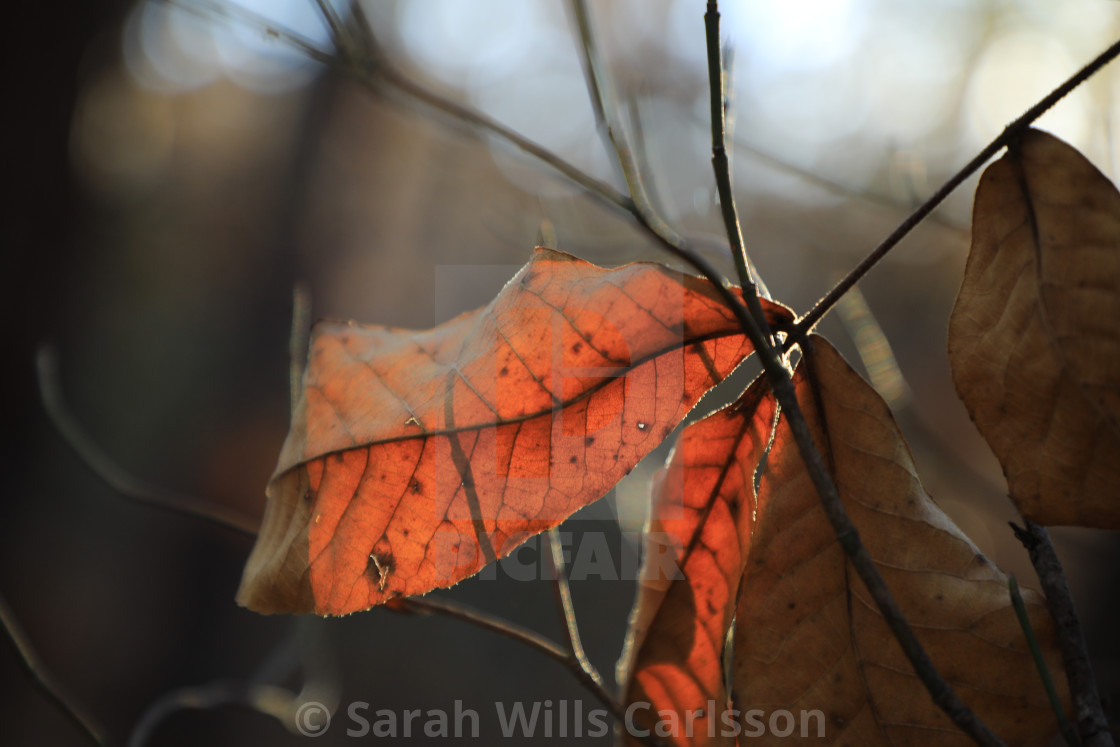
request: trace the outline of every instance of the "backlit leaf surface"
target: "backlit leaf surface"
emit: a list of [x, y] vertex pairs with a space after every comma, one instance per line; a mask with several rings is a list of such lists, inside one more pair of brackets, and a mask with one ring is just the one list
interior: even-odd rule
[[[272, 482], [263, 526], [243, 576], [238, 601], [256, 611], [346, 614], [395, 598], [452, 585], [603, 495], [674, 428], [705, 391], [723, 379], [751, 352], [750, 344], [710, 283], [653, 263], [635, 263], [609, 271], [559, 252], [540, 249], [489, 305], [424, 332], [349, 323], [321, 323], [313, 332], [303, 391]], [[766, 304], [773, 322], [788, 321], [790, 312], [775, 304]]]
[[[724, 410], [686, 428], [656, 499], [653, 522], [665, 531], [681, 528], [679, 562], [685, 578], [672, 582], [663, 595], [646, 594], [635, 616], [646, 632], [636, 644], [626, 702], [638, 705], [638, 726], [662, 729], [673, 744], [782, 744], [792, 736], [809, 743], [854, 745], [963, 745], [971, 743], [932, 702], [842, 552], [784, 418], [780, 420], [755, 491], [753, 477], [764, 448], [773, 406], [749, 392], [743, 397], [749, 406]], [[1057, 728], [1008, 597], [1006, 577], [986, 559], [924, 492], [908, 449], [885, 403], [824, 339], [817, 337], [795, 376], [798, 399], [846, 507], [872, 557], [934, 662], [962, 699], [1010, 745], [1045, 744]], [[1056, 680], [1062, 671], [1052, 626], [1038, 595], [1028, 591], [1024, 596]], [[735, 615], [731, 683], [723, 682], [720, 654], [732, 611]]]

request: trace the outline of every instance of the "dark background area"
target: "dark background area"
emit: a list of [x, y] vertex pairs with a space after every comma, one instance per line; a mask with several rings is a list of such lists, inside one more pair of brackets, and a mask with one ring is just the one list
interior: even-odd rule
[[[35, 348], [53, 341], [70, 407], [98, 444], [123, 468], [144, 479], [257, 517], [288, 421], [288, 329], [293, 283], [308, 283], [314, 315], [423, 328], [486, 302], [527, 258], [543, 220], [554, 226], [560, 248], [606, 266], [664, 257], [626, 219], [599, 206], [538, 165], [398, 96], [383, 98], [286, 59], [267, 74], [213, 71], [175, 46], [178, 38], [129, 3], [20, 4], [21, 18], [8, 22], [4, 162], [8, 173], [3, 234], [6, 402], [2, 435], [6, 509], [0, 536], [0, 589], [48, 668], [121, 743], [152, 703], [178, 688], [249, 679], [297, 628], [292, 618], [257, 616], [232, 603], [250, 542], [227, 530], [123, 501], [80, 462], [43, 415], [34, 381]], [[1120, 33], [1116, 3], [1077, 2], [1049, 11], [1040, 3], [879, 3], [867, 0], [846, 57], [795, 66], [779, 53], [737, 47], [736, 180], [751, 254], [776, 297], [803, 311], [1001, 126]], [[1028, 558], [1010, 535], [1001, 472], [954, 395], [944, 355], [946, 325], [966, 252], [971, 182], [860, 286], [891, 343], [911, 395], [893, 402], [931, 494], [995, 562], [1031, 586]], [[342, 619], [300, 622], [304, 634], [321, 635], [337, 665], [339, 702], [369, 701], [372, 709], [452, 708], [456, 699], [481, 712], [483, 730], [496, 731], [495, 702], [591, 699], [559, 665], [510, 641], [452, 620], [417, 618], [376, 610]], [[678, 228], [705, 246], [718, 245], [721, 227], [709, 175], [703, 69], [696, 66], [702, 4], [618, 1], [592, 3], [621, 106], [638, 113], [648, 175], [660, 206]], [[417, 79], [525, 128], [557, 151], [617, 184], [573, 77], [575, 43], [556, 64], [482, 58], [506, 34], [541, 33], [537, 57], [571, 36], [561, 5], [549, 2], [520, 28], [491, 27], [460, 66], [411, 45], [416, 25], [437, 43], [455, 33], [455, 14], [437, 3], [403, 1], [369, 8], [377, 34], [396, 61]], [[1120, 550], [1114, 533], [1059, 529], [1054, 534], [1083, 616], [1106, 700], [1120, 695], [1117, 587]], [[86, 742], [26, 678], [9, 647], [0, 654], [0, 730], [10, 744], [63, 745]], [[1117, 74], [1111, 67], [1041, 124], [1079, 146], [1105, 173], [1113, 173]], [[228, 707], [171, 716], [150, 744], [294, 744], [304, 740], [265, 715]], [[608, 680], [622, 642], [634, 584], [591, 579], [572, 584], [586, 648]], [[497, 581], [468, 580], [447, 595], [561, 638], [550, 583], [515, 581], [500, 573]], [[636, 549], [622, 535], [639, 529], [646, 481], [666, 456], [663, 448], [645, 460], [611, 497], [574, 516], [565, 531], [604, 533], [618, 562]], [[938, 78], [884, 60], [937, 57], [941, 37], [958, 66]], [[950, 80], [935, 121], [919, 121], [911, 94]], [[859, 359], [844, 327], [833, 317], [822, 329], [854, 361]], [[921, 42], [892, 52], [887, 41], [905, 31]], [[837, 81], [868, 98], [823, 95]], [[1047, 61], [1047, 81], [1014, 54]], [[321, 744], [351, 743], [337, 727]], [[770, 40], [791, 32], [775, 17]]]

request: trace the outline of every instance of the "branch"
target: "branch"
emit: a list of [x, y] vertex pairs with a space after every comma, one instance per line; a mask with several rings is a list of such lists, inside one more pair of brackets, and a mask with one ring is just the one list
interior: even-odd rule
[[[128, 747], [145, 747], [168, 718], [183, 710], [207, 710], [229, 705], [239, 706], [273, 717], [289, 730], [297, 731], [304, 736], [320, 736], [326, 731], [327, 722], [312, 723], [302, 714], [307, 711], [332, 712], [337, 708], [341, 685], [334, 652], [327, 639], [325, 627], [319, 619], [305, 616], [293, 619], [292, 634], [282, 640], [247, 681], [217, 680], [204, 685], [180, 688], [164, 694], [146, 708], [135, 724], [129, 738]], [[298, 691], [278, 684], [289, 680], [296, 674], [301, 675], [302, 685]]]
[[1064, 710], [1032, 625], [1015, 576], [1011, 575], [1008, 582], [1009, 594], [1018, 620], [1053, 711], [1061, 734], [1068, 747], [1079, 747], [1080, 743], [1078, 736], [1066, 718]]
[[39, 659], [28, 637], [19, 624], [13, 611], [4, 598], [0, 595], [0, 624], [19, 659], [20, 663], [35, 685], [44, 695], [58, 707], [69, 720], [95, 744], [104, 747], [113, 744], [102, 728], [86, 713], [84, 708], [57, 682]]
[[582, 646], [576, 616], [566, 572], [562, 546], [557, 528], [553, 527], [547, 532], [547, 542], [550, 548], [552, 569], [555, 581], [554, 587], [558, 605], [563, 621], [571, 661], [583, 671], [586, 676], [592, 680], [601, 688], [603, 687], [602, 678], [590, 662]]
[[808, 336], [814, 327], [833, 305], [912, 230], [924, 219], [955, 189], [1000, 150], [1014, 140], [1037, 119], [1060, 100], [1120, 54], [1120, 41], [1117, 41], [1004, 129], [1004, 131], [912, 213], [903, 222], [799, 320], [793, 334], [786, 340], [785, 350]]
[[[602, 73], [589, 23], [586, 22], [585, 0], [572, 0], [573, 10], [577, 17], [583, 16], [585, 21], [581, 26], [582, 51], [586, 61], [585, 68], [595, 80], [588, 85], [601, 99], [600, 103], [608, 124], [608, 133], [627, 183], [634, 216], [642, 228], [672, 254], [690, 264], [712, 283], [749, 338], [768, 371], [774, 367], [783, 368], [769, 339], [769, 335], [732, 290], [733, 286], [704, 257], [699, 254], [656, 213], [648, 198], [641, 175], [624, 132], [614, 121], [608, 82]], [[754, 303], [758, 304], [757, 294], [753, 292], [753, 284], [741, 289], [744, 298], [754, 298]], [[758, 311], [764, 325], [765, 319], [760, 307]]]
[[289, 372], [290, 406], [291, 415], [294, 417], [296, 406], [300, 398], [304, 368], [304, 363], [307, 359], [310, 324], [310, 293], [305, 283], [297, 283], [293, 289], [293, 301], [291, 329], [289, 339]]
[[204, 520], [250, 537], [256, 537], [258, 522], [218, 504], [175, 493], [136, 478], [112, 461], [83, 429], [66, 405], [59, 380], [56, 351], [50, 345], [42, 345], [37, 356], [38, 382], [43, 406], [51, 422], [79, 457], [96, 475], [121, 496], [137, 503]]
[[1070, 590], [1047, 530], [1027, 520], [1025, 529], [1011, 524], [1015, 537], [1026, 547], [1041, 584], [1049, 611], [1056, 625], [1059, 644], [1073, 701], [1078, 730], [1083, 747], [1114, 747], [1115, 743], [1102, 708], [1086, 645]]
[[911, 665], [936, 705], [964, 732], [978, 744], [993, 747], [1004, 744], [959, 698], [937, 670], [897, 603], [859, 536], [858, 531], [851, 520], [799, 406], [789, 372], [782, 368], [779, 376], [770, 378], [778, 403], [786, 417], [803, 461], [821, 499], [823, 507], [838, 541], [849, 561], [868, 590]]
[[726, 149], [725, 126], [726, 112], [724, 89], [724, 68], [721, 57], [719, 26], [720, 17], [717, 0], [709, 0], [704, 18], [705, 22], [710, 96], [712, 144], [712, 161], [723, 219], [740, 281], [742, 295], [764, 338], [772, 345], [774, 340], [760, 303], [757, 289], [752, 276], [750, 260], [745, 248], [737, 209], [732, 188], [730, 164]]
[[[709, 86], [710, 120], [712, 140], [712, 163], [717, 185], [722, 215], [741, 287], [753, 286], [753, 282], [749, 258], [745, 248], [732, 188], [729, 158], [726, 149], [725, 124], [726, 117], [725, 92], [720, 42], [718, 1], [709, 0], [704, 17], [705, 22]], [[758, 319], [759, 315], [752, 309]]]
[[[420, 614], [438, 614], [453, 618], [499, 634], [530, 647], [564, 665], [621, 723], [625, 723], [625, 710], [596, 679], [579, 665], [568, 650], [534, 631], [467, 606], [426, 596], [422, 597], [404, 597], [397, 600], [399, 610]], [[662, 741], [652, 735], [644, 737], [630, 735], [650, 747], [663, 747]]]

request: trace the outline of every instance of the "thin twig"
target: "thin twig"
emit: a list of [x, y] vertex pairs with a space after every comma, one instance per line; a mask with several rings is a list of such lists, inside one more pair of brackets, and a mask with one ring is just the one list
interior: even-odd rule
[[1011, 523], [1015, 536], [1026, 548], [1039, 579], [1049, 611], [1057, 628], [1058, 640], [1074, 706], [1074, 714], [1083, 747], [1114, 747], [1115, 743], [1102, 708], [1086, 645], [1070, 590], [1060, 562], [1047, 530], [1027, 520], [1023, 529]]
[[712, 146], [712, 161], [723, 220], [740, 282], [742, 295], [764, 338], [773, 344], [773, 337], [761, 306], [751, 269], [751, 263], [744, 243], [732, 186], [730, 163], [726, 150], [725, 135], [725, 125], [727, 110], [725, 98], [724, 69], [721, 56], [718, 1], [709, 0], [704, 18], [705, 22], [708, 61]]
[[345, 43], [346, 27], [334, 8], [327, 0], [315, 0], [315, 4], [324, 21], [328, 26], [330, 30], [332, 39], [338, 49], [343, 48]]
[[547, 534], [547, 542], [549, 546], [552, 568], [554, 576], [554, 586], [558, 607], [564, 623], [565, 634], [571, 660], [584, 671], [587, 676], [603, 687], [602, 677], [590, 662], [583, 648], [578, 628], [578, 623], [567, 577], [562, 545], [557, 527], [551, 527]]
[[[725, 139], [726, 105], [724, 91], [723, 65], [720, 42], [720, 15], [717, 2], [709, 0], [704, 17], [705, 25], [709, 89], [710, 121], [712, 145], [712, 164], [715, 175], [723, 220], [732, 251], [732, 255], [741, 285], [744, 289], [754, 285], [733, 194], [730, 168]], [[752, 308], [757, 321], [761, 315]]]
[[[298, 731], [305, 736], [318, 736], [325, 732], [329, 722], [313, 723], [300, 715], [302, 705], [331, 712], [337, 708], [341, 687], [333, 648], [328, 645], [324, 627], [319, 619], [308, 616], [293, 619], [293, 632], [272, 650], [248, 681], [221, 679], [199, 686], [179, 688], [163, 695], [145, 709], [134, 726], [129, 738], [128, 747], [143, 747], [150, 742], [161, 725], [170, 717], [183, 710], [207, 710], [229, 705], [244, 707], [274, 717], [288, 729]], [[298, 692], [278, 684], [290, 679], [297, 672], [302, 676], [302, 685]]]
[[[564, 665], [622, 724], [626, 722], [625, 709], [602, 685], [600, 680], [595, 679], [574, 660], [569, 650], [544, 636], [524, 627], [465, 605], [425, 596], [400, 598], [397, 603], [404, 611], [419, 614], [438, 614], [462, 621], [499, 634], [528, 646]], [[631, 735], [642, 743], [656, 747], [663, 745], [662, 741], [656, 737]]]
[[1077, 733], [1067, 719], [1063, 707], [1044, 657], [1015, 577], [1011, 575], [1008, 581], [1009, 594], [1017, 617], [1049, 701], [1064, 740], [1069, 747], [1079, 747], [1080, 743]]
[[914, 211], [887, 237], [799, 320], [793, 333], [786, 341], [785, 346], [787, 350], [810, 333], [813, 328], [837, 301], [946, 198], [955, 189], [1000, 150], [1014, 140], [1030, 125], [1056, 103], [1120, 54], [1120, 41], [1117, 41], [1005, 128], [1003, 132]]
[[112, 744], [102, 727], [86, 713], [85, 708], [58, 683], [39, 659], [27, 635], [18, 622], [15, 614], [4, 598], [0, 595], [0, 624], [17, 655], [22, 666], [39, 690], [60, 709], [69, 720], [95, 744], [105, 747]]
[[337, 67], [338, 58], [330, 53], [318, 47], [312, 40], [289, 29], [279, 27], [263, 16], [235, 3], [225, 3], [214, 0], [157, 0], [169, 6], [175, 7], [209, 20], [216, 18], [263, 31], [266, 35], [306, 55], [311, 59], [332, 68]]
[[[213, 15], [263, 28], [273, 37], [307, 54], [310, 58], [378, 95], [383, 83], [454, 119], [487, 132], [523, 151], [567, 178], [601, 203], [629, 214], [645, 232], [715, 285], [718, 292], [745, 330], [753, 326], [747, 309], [731, 290], [731, 286], [707, 259], [697, 253], [651, 209], [640, 182], [636, 185], [636, 193], [643, 198], [638, 200], [591, 176], [545, 148], [484, 114], [425, 88], [397, 70], [381, 55], [376, 42], [366, 25], [360, 28], [361, 37], [353, 42], [363, 50], [361, 55], [348, 54], [344, 57], [330, 55], [299, 35], [277, 27], [261, 16], [242, 8], [232, 11], [218, 4], [204, 0], [162, 0], [167, 3], [201, 13], [201, 9], [192, 7], [192, 2], [202, 6]], [[637, 175], [630, 157], [621, 167]]]
[[170, 717], [184, 710], [210, 710], [225, 706], [237, 706], [282, 718], [281, 714], [291, 710], [289, 706], [295, 699], [295, 694], [285, 688], [271, 685], [254, 685], [232, 680], [218, 680], [204, 685], [179, 688], [163, 694], [146, 709], [133, 727], [127, 747], [145, 747], [155, 735], [158, 728]]
[[[736, 318], [764, 362], [769, 358], [771, 365], [781, 365], [768, 340], [770, 336], [764, 333], [750, 311], [732, 290], [733, 286], [704, 257], [700, 255], [654, 210], [646, 192], [643, 180], [624, 132], [612, 115], [610, 87], [602, 72], [589, 22], [581, 39], [581, 49], [586, 61], [585, 67], [596, 80], [594, 89], [602, 99], [601, 104], [607, 120], [609, 136], [627, 183], [631, 212], [641, 227], [668, 251], [691, 265], [712, 283]], [[584, 0], [572, 0], [574, 13], [587, 16]], [[744, 297], [750, 295], [749, 286], [743, 292]]]
[[296, 283], [293, 289], [292, 323], [289, 339], [289, 364], [290, 410], [293, 416], [300, 397], [305, 362], [308, 350], [310, 311], [310, 292], [304, 283]]
[[[603, 103], [604, 98], [599, 88], [599, 78], [592, 66], [592, 60], [597, 57], [593, 50], [594, 43], [591, 34], [590, 16], [584, 2], [571, 2], [569, 6], [580, 38], [584, 48], [592, 50], [590, 54], [585, 54], [580, 57], [597, 130], [603, 138], [608, 149], [612, 148], [608, 131], [610, 126]], [[618, 163], [612, 162], [614, 168], [618, 169]], [[616, 172], [620, 177], [622, 172]]]
[[79, 457], [92, 471], [122, 497], [141, 504], [204, 520], [248, 536], [256, 536], [258, 522], [220, 505], [203, 501], [192, 497], [174, 493], [156, 485], [139, 480], [113, 462], [87, 434], [67, 407], [62, 393], [55, 350], [50, 345], [42, 345], [37, 355], [38, 381], [42, 402], [47, 415], [58, 431]]

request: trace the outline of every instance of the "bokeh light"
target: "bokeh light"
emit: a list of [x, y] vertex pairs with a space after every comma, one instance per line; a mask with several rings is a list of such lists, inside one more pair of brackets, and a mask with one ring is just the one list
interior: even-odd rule
[[157, 91], [171, 93], [187, 92], [213, 83], [224, 76], [249, 91], [261, 93], [281, 93], [305, 85], [317, 68], [305, 54], [281, 42], [265, 28], [254, 26], [251, 21], [238, 21], [238, 10], [250, 13], [275, 29], [289, 31], [324, 49], [330, 48], [327, 29], [312, 3], [301, 0], [243, 0], [225, 5], [229, 13], [217, 14], [203, 2], [195, 6], [153, 2], [139, 2], [130, 15], [123, 35], [124, 57], [130, 71], [140, 84]]

